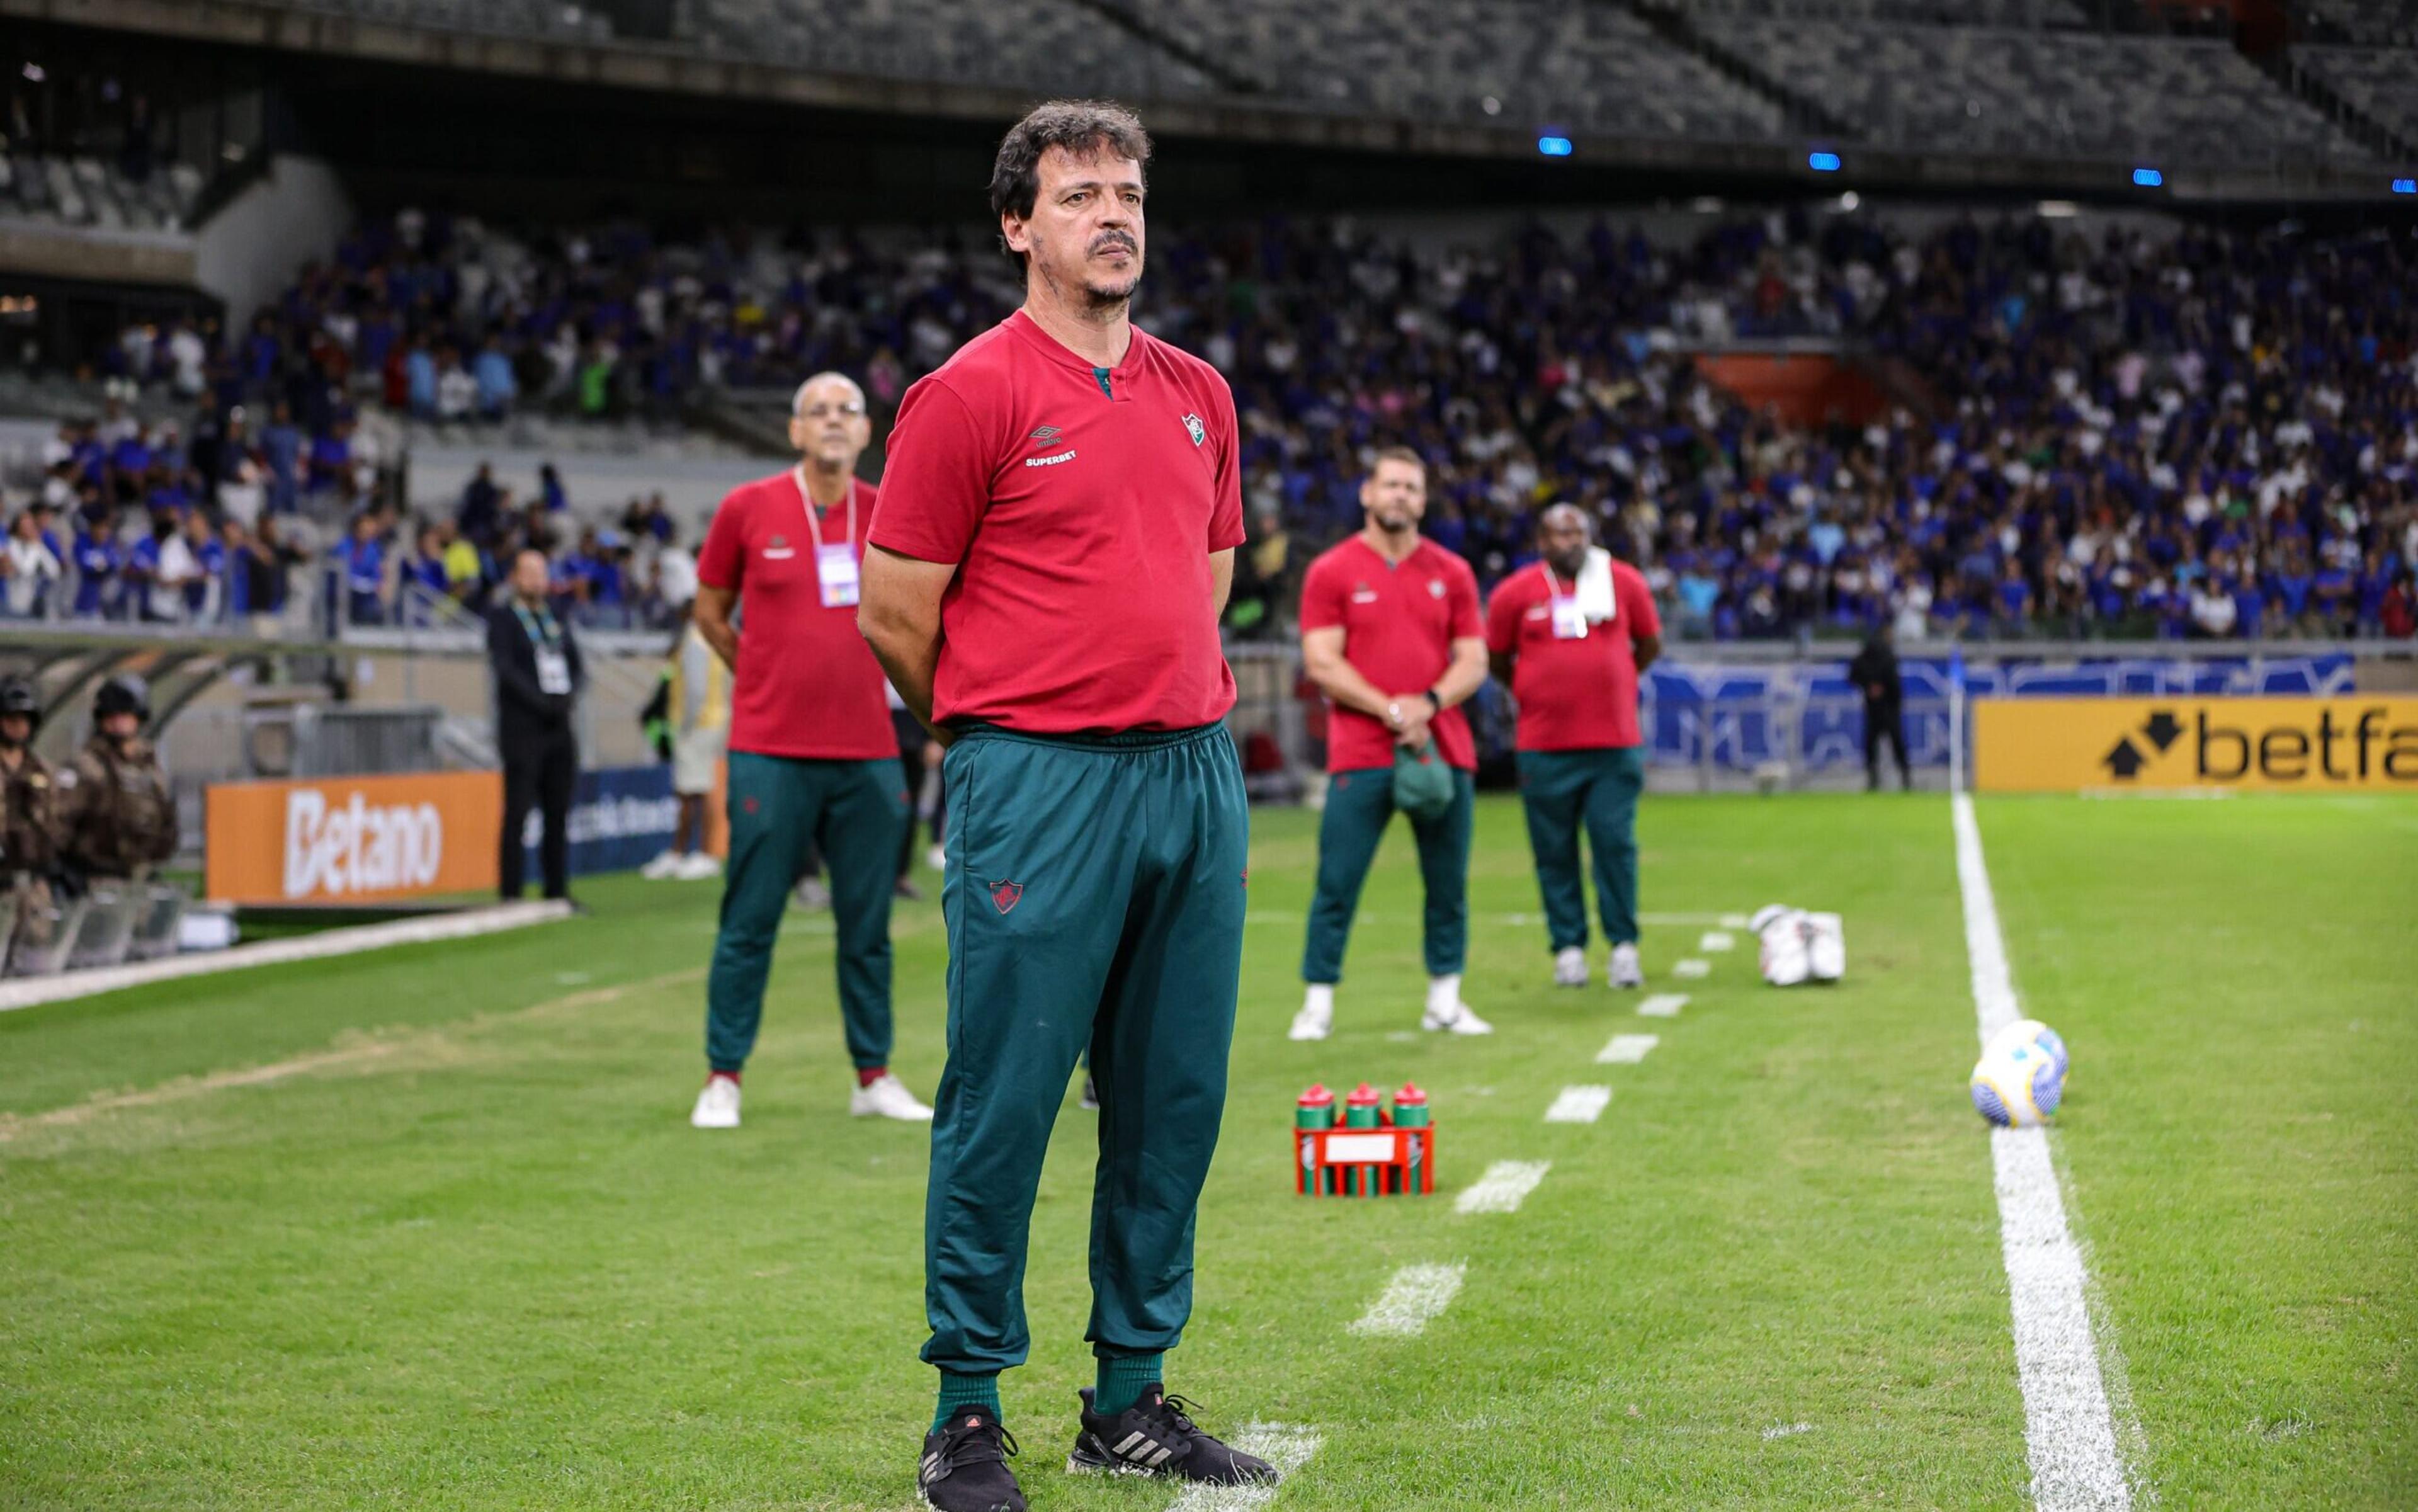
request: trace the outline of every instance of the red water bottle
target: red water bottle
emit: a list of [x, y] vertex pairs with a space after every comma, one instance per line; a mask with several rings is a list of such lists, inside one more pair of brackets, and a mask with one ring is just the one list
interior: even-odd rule
[[[1393, 1103], [1393, 1122], [1398, 1128], [1423, 1131], [1431, 1125], [1431, 1115], [1426, 1093], [1414, 1083], [1407, 1081], [1395, 1095]], [[1411, 1134], [1404, 1141], [1407, 1151], [1401, 1191], [1406, 1196], [1421, 1192], [1422, 1164], [1428, 1136], [1420, 1132]]]
[[1333, 1128], [1336, 1113], [1333, 1093], [1322, 1084], [1313, 1084], [1297, 1099], [1296, 1115], [1297, 1157], [1298, 1161], [1297, 1190], [1308, 1193], [1313, 1179], [1317, 1181], [1317, 1195], [1332, 1195], [1333, 1183], [1331, 1174], [1318, 1169], [1315, 1131]]
[[[1381, 1125], [1382, 1098], [1368, 1083], [1362, 1082], [1346, 1098], [1343, 1126], [1352, 1129], [1375, 1129]], [[1346, 1194], [1364, 1197], [1379, 1195], [1379, 1174], [1378, 1168], [1366, 1164], [1348, 1166], [1344, 1173]]]

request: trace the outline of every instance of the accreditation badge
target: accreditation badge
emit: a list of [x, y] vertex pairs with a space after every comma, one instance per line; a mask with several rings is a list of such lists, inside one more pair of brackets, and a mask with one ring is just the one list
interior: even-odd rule
[[846, 542], [817, 546], [817, 564], [821, 603], [824, 607], [850, 607], [858, 604], [860, 593], [860, 567], [853, 547]]
[[1577, 598], [1555, 596], [1551, 601], [1553, 636], [1558, 640], [1585, 639], [1589, 633], [1588, 621]]

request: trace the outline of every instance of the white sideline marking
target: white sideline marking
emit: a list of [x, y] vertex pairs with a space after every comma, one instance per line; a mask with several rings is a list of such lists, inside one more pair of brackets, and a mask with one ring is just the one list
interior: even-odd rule
[[1701, 958], [1684, 958], [1673, 963], [1672, 973], [1675, 977], [1684, 979], [1701, 979], [1709, 974], [1710, 963]]
[[1751, 928], [1751, 917], [1746, 914], [1722, 914], [1718, 921], [1722, 928], [1735, 930]]
[[1544, 1116], [1546, 1122], [1564, 1123], [1591, 1123], [1597, 1121], [1611, 1098], [1613, 1091], [1612, 1087], [1598, 1085], [1578, 1085], [1564, 1087]]
[[497, 904], [437, 916], [330, 929], [296, 937], [238, 945], [223, 951], [185, 954], [145, 962], [0, 983], [0, 1013], [156, 983], [268, 965], [348, 955], [390, 946], [465, 938], [556, 921], [571, 915], [568, 902], [550, 900]]
[[1370, 1308], [1348, 1327], [1348, 1333], [1406, 1337], [1422, 1333], [1429, 1322], [1446, 1309], [1463, 1283], [1466, 1263], [1457, 1262], [1449, 1264], [1415, 1264], [1400, 1267]]
[[1641, 1062], [1659, 1043], [1659, 1037], [1653, 1034], [1619, 1033], [1612, 1037], [1595, 1059], [1599, 1064]]
[[1515, 1212], [1551, 1168], [1551, 1162], [1497, 1161], [1489, 1166], [1478, 1181], [1462, 1192], [1456, 1201], [1456, 1212], [1462, 1214]]
[[1773, 1426], [1763, 1430], [1762, 1437], [1767, 1442], [1811, 1432], [1814, 1426], [1808, 1422], [1796, 1423]]
[[[2124, 1512], [2132, 1498], [2087, 1306], [2087, 1280], [2080, 1253], [2072, 1237], [2043, 1128], [1994, 1130], [1992, 1151], [2019, 1381], [2025, 1403], [2032, 1498], [2042, 1512]], [[1970, 796], [1958, 791], [1951, 797], [1951, 814], [1977, 1024], [1982, 1041], [2021, 1016]]]
[[1278, 1495], [1283, 1482], [1302, 1468], [1324, 1443], [1323, 1432], [1309, 1426], [1253, 1422], [1241, 1430], [1233, 1441], [1233, 1447], [1266, 1460], [1278, 1471], [1278, 1484], [1229, 1487], [1196, 1484], [1186, 1488], [1170, 1504], [1167, 1512], [1243, 1512], [1266, 1506]]
[[1707, 931], [1700, 938], [1699, 950], [1710, 953], [1728, 952], [1735, 948], [1735, 937], [1727, 931]]
[[1685, 994], [1652, 994], [1641, 1001], [1637, 1011], [1642, 1016], [1676, 1017], [1691, 999]]

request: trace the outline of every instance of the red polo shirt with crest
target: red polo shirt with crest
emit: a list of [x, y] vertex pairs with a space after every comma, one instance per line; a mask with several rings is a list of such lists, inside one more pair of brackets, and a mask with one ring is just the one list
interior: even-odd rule
[[850, 497], [808, 519], [808, 502], [795, 469], [742, 485], [725, 497], [713, 517], [697, 561], [700, 584], [740, 593], [739, 659], [735, 673], [729, 750], [778, 756], [828, 759], [897, 759], [898, 748], [880, 666], [857, 630], [854, 604], [824, 604], [816, 545], [848, 542], [860, 557], [876, 510], [877, 491], [852, 479]]
[[1233, 705], [1236, 689], [1219, 640], [1208, 557], [1244, 542], [1235, 408], [1225, 380], [1207, 363], [1135, 329], [1124, 361], [1104, 374], [1018, 311], [907, 390], [891, 438], [873, 545], [918, 560], [959, 566], [943, 597], [933, 715], [938, 724], [983, 723], [1040, 734], [1186, 729], [1217, 722]]
[[[1345, 631], [1344, 659], [1383, 693], [1415, 695], [1435, 685], [1451, 664], [1453, 641], [1483, 634], [1475, 573], [1461, 557], [1424, 539], [1400, 564], [1392, 564], [1356, 534], [1316, 557], [1305, 574], [1299, 626], [1305, 632], [1341, 625]], [[1392, 766], [1394, 737], [1382, 720], [1338, 705], [1328, 719], [1328, 770], [1334, 772]], [[1474, 743], [1463, 709], [1458, 705], [1437, 715], [1431, 725], [1437, 748], [1449, 765], [1469, 771], [1477, 767]]]
[[1516, 749], [1540, 752], [1633, 747], [1642, 742], [1634, 639], [1660, 634], [1659, 616], [1648, 587], [1636, 568], [1615, 558], [1612, 563], [1615, 612], [1611, 619], [1590, 624], [1585, 637], [1557, 638], [1553, 633], [1552, 603], [1556, 597], [1575, 597], [1575, 585], [1540, 561], [1517, 571], [1497, 584], [1488, 611], [1487, 638], [1491, 652], [1515, 655], [1512, 691], [1518, 705]]

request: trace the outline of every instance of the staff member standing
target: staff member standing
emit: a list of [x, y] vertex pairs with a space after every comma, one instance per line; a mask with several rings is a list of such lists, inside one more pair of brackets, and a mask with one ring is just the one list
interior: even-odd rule
[[52, 878], [57, 863], [59, 787], [49, 766], [32, 747], [43, 712], [38, 691], [32, 679], [13, 675], [0, 681], [0, 898], [13, 895], [21, 911], [13, 936], [0, 937], [0, 973], [5, 973], [15, 939], [42, 947], [52, 942]]
[[1911, 777], [1904, 729], [1902, 675], [1890, 623], [1883, 619], [1875, 629], [1849, 666], [1848, 676], [1857, 685], [1863, 701], [1864, 748], [1868, 792], [1880, 790], [1880, 749], [1885, 741], [1890, 747], [1904, 789], [1911, 789]]
[[1518, 706], [1516, 760], [1558, 985], [1584, 985], [1587, 980], [1585, 901], [1579, 863], [1581, 827], [1592, 854], [1600, 922], [1611, 947], [1606, 979], [1615, 989], [1644, 985], [1638, 950], [1636, 805], [1644, 783], [1638, 680], [1659, 654], [1660, 626], [1649, 590], [1639, 572], [1592, 545], [1591, 524], [1583, 511], [1563, 503], [1543, 512], [1537, 536], [1542, 560], [1511, 574], [1496, 588], [1488, 615], [1487, 640], [1494, 676], [1511, 687]]
[[543, 552], [527, 548], [514, 557], [507, 600], [488, 610], [486, 638], [497, 705], [497, 742], [504, 765], [504, 814], [499, 847], [500, 893], [507, 899], [519, 899], [524, 890], [524, 831], [532, 805], [539, 809], [543, 825], [540, 851], [545, 898], [568, 897], [568, 816], [579, 762], [572, 718], [577, 693], [585, 680], [580, 649], [567, 623], [554, 613], [548, 601], [549, 567]]
[[940, 1398], [917, 1478], [920, 1495], [943, 1512], [1025, 1506], [1006, 1459], [996, 1378], [1029, 1352], [1022, 1295], [1030, 1217], [1051, 1126], [1086, 1044], [1100, 1099], [1091, 1248], [1095, 1386], [1084, 1390], [1071, 1467], [1231, 1485], [1273, 1479], [1271, 1467], [1210, 1437], [1163, 1390], [1163, 1352], [1176, 1346], [1191, 1309], [1194, 1213], [1217, 1137], [1239, 978], [1249, 822], [1238, 760], [1220, 721], [1236, 698], [1217, 630], [1243, 529], [1234, 405], [1214, 368], [1132, 328], [1128, 305], [1144, 263], [1143, 170], [1151, 145], [1138, 119], [1112, 105], [1057, 101], [1036, 108], [1002, 141], [990, 191], [1005, 245], [1026, 272], [1025, 306], [907, 392], [894, 435], [860, 622], [899, 694], [942, 741], [952, 812], [942, 905], [950, 946], [948, 1061], [940, 1088], [926, 1205], [926, 1361], [941, 1369]]
[[[691, 1114], [696, 1128], [728, 1128], [740, 1124], [740, 1076], [757, 1039], [773, 951], [793, 883], [814, 847], [829, 861], [841, 1016], [856, 1078], [849, 1113], [919, 1122], [933, 1116], [888, 1068], [893, 1047], [891, 912], [899, 832], [907, 807], [880, 669], [856, 632], [863, 545], [874, 517], [877, 492], [853, 475], [870, 433], [864, 392], [847, 376], [828, 372], [807, 379], [795, 394], [788, 435], [803, 460], [786, 472], [734, 489], [714, 513], [699, 559], [694, 625], [734, 675], [727, 791], [729, 841], [726, 888], [707, 989], [706, 1050], [710, 1075]], [[744, 630], [732, 623], [733, 609], [743, 609]]]
[[1320, 830], [1319, 864], [1304, 954], [1305, 1000], [1289, 1031], [1293, 1040], [1323, 1040], [1331, 1031], [1335, 989], [1361, 886], [1397, 804], [1394, 777], [1398, 749], [1431, 755], [1450, 767], [1450, 801], [1436, 814], [1410, 813], [1425, 890], [1424, 955], [1430, 980], [1422, 1028], [1462, 1034], [1492, 1032], [1460, 997], [1467, 937], [1467, 876], [1474, 818], [1475, 744], [1462, 705], [1486, 680], [1487, 660], [1475, 575], [1462, 557], [1421, 537], [1428, 469], [1416, 451], [1391, 447], [1380, 452], [1360, 491], [1365, 528], [1312, 561], [1304, 581], [1300, 619], [1306, 673], [1330, 701], [1327, 794]]

